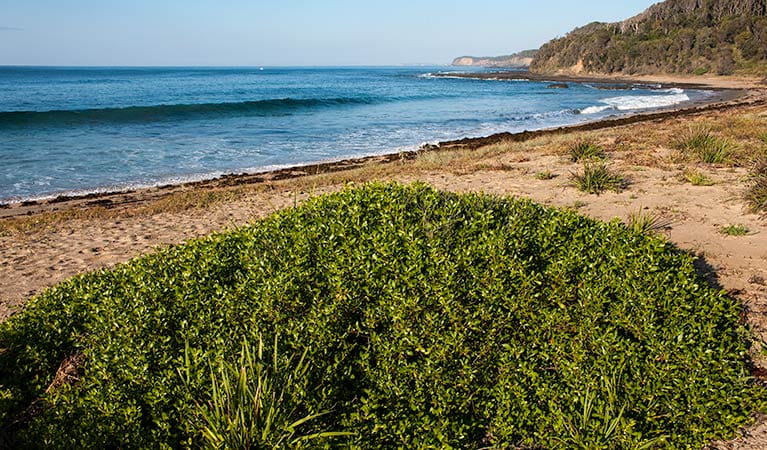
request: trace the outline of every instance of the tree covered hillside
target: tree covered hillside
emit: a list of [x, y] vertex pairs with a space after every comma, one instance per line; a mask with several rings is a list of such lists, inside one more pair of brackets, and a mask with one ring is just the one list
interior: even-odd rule
[[651, 7], [640, 15], [619, 23], [591, 23], [544, 45], [536, 55], [530, 70], [541, 72], [561, 71], [603, 73], [686, 73], [727, 75], [736, 73], [767, 74], [767, 0], [668, 0]]

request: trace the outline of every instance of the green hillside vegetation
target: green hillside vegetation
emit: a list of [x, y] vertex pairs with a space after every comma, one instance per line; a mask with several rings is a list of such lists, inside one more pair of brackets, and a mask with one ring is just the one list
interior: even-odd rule
[[316, 198], [246, 227], [167, 248], [110, 269], [78, 276], [32, 299], [24, 311], [0, 325], [0, 410], [6, 435], [16, 445], [74, 448], [148, 448], [188, 446], [282, 447], [344, 445], [353, 448], [472, 448], [489, 447], [584, 448], [699, 447], [715, 438], [728, 438], [765, 404], [765, 395], [748, 373], [749, 332], [740, 324], [740, 303], [710, 286], [695, 272], [694, 258], [655, 236], [636, 231], [616, 221], [605, 223], [519, 199], [438, 192], [425, 185], [371, 184]]
[[767, 74], [767, 8], [765, 0], [669, 0], [652, 7], [638, 16], [620, 23], [593, 23], [573, 31], [566, 36], [547, 43], [538, 52], [531, 66], [532, 71], [548, 72], [578, 68], [586, 72], [640, 74], [658, 73], [707, 74], [727, 75], [736, 74]]

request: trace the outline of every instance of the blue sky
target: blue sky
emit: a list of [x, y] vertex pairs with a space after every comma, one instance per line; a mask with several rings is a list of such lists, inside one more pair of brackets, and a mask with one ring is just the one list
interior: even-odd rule
[[466, 54], [483, 56], [503, 54], [535, 47], [580, 25], [593, 21], [615, 21], [637, 14], [656, 1], [650, 0], [539, 0], [534, 2], [518, 0], [386, 0], [373, 2], [361, 0], [0, 0], [0, 65], [387, 65], [421, 63], [447, 63], [454, 57]]

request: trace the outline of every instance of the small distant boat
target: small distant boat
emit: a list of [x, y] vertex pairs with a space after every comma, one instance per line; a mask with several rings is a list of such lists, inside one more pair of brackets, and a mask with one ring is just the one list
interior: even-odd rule
[[262, 67], [260, 67], [259, 70], [262, 71], [265, 69]]

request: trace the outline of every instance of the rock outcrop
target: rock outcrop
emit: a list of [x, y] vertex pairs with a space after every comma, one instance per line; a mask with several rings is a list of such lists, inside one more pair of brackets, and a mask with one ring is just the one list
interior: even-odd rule
[[452, 63], [453, 66], [479, 66], [486, 67], [509, 68], [518, 68], [529, 67], [537, 50], [527, 50], [516, 54], [493, 57], [483, 57], [463, 56], [455, 59]]

